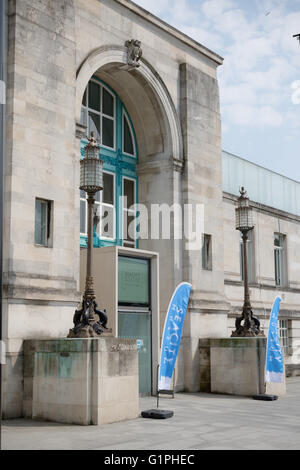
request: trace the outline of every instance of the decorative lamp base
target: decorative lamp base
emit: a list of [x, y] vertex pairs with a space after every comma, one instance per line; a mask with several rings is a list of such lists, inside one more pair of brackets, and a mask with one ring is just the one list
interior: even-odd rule
[[[81, 324], [79, 328], [75, 330], [75, 328], [69, 330], [68, 338], [92, 338], [90, 337], [96, 338], [102, 336], [100, 337], [112, 336], [112, 329], [105, 328], [107, 329], [101, 331], [101, 333], [97, 334], [92, 324], [85, 325]], [[97, 331], [99, 326], [98, 326], [96, 322], [97, 327]]]
[[106, 310], [101, 310], [97, 308], [97, 304], [94, 298], [87, 298], [85, 297], [82, 302], [80, 309], [76, 309], [75, 313], [73, 318], [74, 328], [69, 330], [68, 338], [82, 338], [99, 337], [104, 334], [106, 336], [112, 334], [112, 330], [106, 327], [107, 321], [107, 317]]
[[[260, 321], [255, 317], [253, 315], [251, 308], [248, 308], [243, 310], [242, 316], [237, 318], [235, 324], [237, 330], [233, 331], [231, 337], [265, 337], [264, 333], [260, 329]], [[243, 324], [242, 326], [242, 322], [244, 322]]]
[[261, 331], [260, 330], [258, 331], [254, 328], [255, 329], [250, 328], [242, 327], [237, 330], [233, 331], [232, 332], [231, 337], [265, 337], [264, 333]]

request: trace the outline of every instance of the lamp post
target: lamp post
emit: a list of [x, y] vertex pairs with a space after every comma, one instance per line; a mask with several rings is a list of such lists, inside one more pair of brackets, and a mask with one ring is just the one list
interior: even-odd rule
[[88, 143], [85, 148], [85, 156], [80, 162], [80, 189], [87, 193], [88, 213], [88, 243], [87, 254], [86, 277], [86, 281], [81, 308], [76, 310], [73, 318], [74, 328], [69, 331], [69, 338], [79, 337], [82, 338], [100, 336], [106, 328], [107, 320], [106, 311], [98, 309], [94, 292], [92, 266], [93, 261], [92, 257], [93, 251], [93, 226], [94, 212], [95, 194], [99, 191], [103, 189], [103, 161], [99, 159], [99, 147], [94, 137], [94, 133], [92, 132]]
[[243, 186], [240, 191], [240, 196], [238, 200], [238, 206], [236, 209], [236, 230], [238, 230], [242, 233], [243, 247], [243, 257], [244, 261], [243, 263], [244, 285], [244, 301], [242, 315], [235, 321], [236, 330], [232, 332], [232, 337], [247, 337], [264, 336], [263, 332], [260, 329], [260, 321], [255, 317], [253, 315], [250, 299], [250, 295], [248, 283], [247, 248], [248, 232], [254, 228], [252, 214], [252, 209], [249, 205], [249, 199]]

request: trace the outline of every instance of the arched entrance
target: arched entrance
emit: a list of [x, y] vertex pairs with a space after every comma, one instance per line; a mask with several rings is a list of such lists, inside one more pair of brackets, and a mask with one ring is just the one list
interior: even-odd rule
[[[88, 82], [93, 75], [102, 76], [106, 78], [106, 82], [114, 88], [124, 102], [132, 116], [133, 122], [136, 115], [141, 124], [145, 124], [140, 129], [136, 128], [136, 132], [143, 137], [143, 142], [148, 143], [144, 153], [153, 154], [153, 149], [150, 143], [151, 138], [147, 136], [145, 127], [153, 118], [158, 117], [155, 111], [159, 114], [162, 122], [160, 124], [161, 132], [166, 132], [163, 139], [165, 148], [167, 141], [170, 146], [170, 154], [175, 161], [183, 161], [182, 146], [182, 140], [179, 119], [172, 99], [163, 81], [155, 70], [146, 60], [142, 58], [138, 69], [131, 69], [127, 67], [127, 49], [119, 46], [104, 46], [91, 53], [80, 66], [77, 72], [76, 93], [76, 122], [80, 123], [81, 106], [84, 93]], [[149, 107], [149, 115], [141, 115], [141, 113], [150, 102], [152, 105], [152, 113]]]
[[[181, 203], [181, 170], [183, 163], [182, 142], [179, 119], [172, 99], [165, 85], [159, 75], [145, 59], [141, 60], [139, 68], [135, 69], [129, 68], [127, 64], [127, 49], [118, 47], [103, 47], [90, 54], [78, 70], [76, 96], [76, 122], [80, 123], [85, 90], [91, 78], [112, 92], [119, 99], [127, 113], [128, 121], [132, 126], [131, 130], [135, 132], [138, 157], [136, 178], [139, 202], [145, 204], [150, 214], [151, 204], [167, 204], [171, 206], [175, 203]], [[160, 277], [164, 279], [159, 294], [161, 308], [160, 323], [157, 317], [157, 326], [152, 322], [152, 334], [155, 329], [159, 338], [170, 296], [176, 284], [182, 280], [181, 264], [182, 254], [181, 241], [172, 239], [172, 234], [170, 240], [152, 240], [151, 238], [140, 240], [139, 249], [160, 253], [161, 260]], [[134, 312], [123, 311], [123, 317], [116, 323], [125, 325], [125, 314], [132, 329], [141, 321], [141, 316], [145, 313], [144, 308], [150, 313], [150, 305], [137, 307]], [[147, 344], [146, 329], [151, 335], [151, 328], [148, 321], [148, 327], [143, 330], [146, 325], [141, 325], [141, 331], [135, 334], [145, 336], [141, 345]], [[157, 362], [152, 362], [152, 377], [158, 360], [157, 352], [152, 358]], [[140, 265], [129, 269], [145, 270], [144, 277], [148, 267]], [[159, 351], [159, 339], [151, 348]], [[137, 316], [133, 322], [131, 314]], [[122, 260], [126, 270], [126, 261]], [[100, 108], [99, 117], [103, 114]], [[150, 280], [151, 273], [147, 276]]]

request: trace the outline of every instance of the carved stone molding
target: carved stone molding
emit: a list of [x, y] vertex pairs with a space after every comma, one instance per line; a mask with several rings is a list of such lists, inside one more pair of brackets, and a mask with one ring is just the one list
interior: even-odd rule
[[141, 41], [132, 39], [125, 42], [125, 47], [128, 47], [128, 51], [127, 62], [130, 67], [138, 68], [140, 66], [139, 62], [143, 54], [141, 47]]

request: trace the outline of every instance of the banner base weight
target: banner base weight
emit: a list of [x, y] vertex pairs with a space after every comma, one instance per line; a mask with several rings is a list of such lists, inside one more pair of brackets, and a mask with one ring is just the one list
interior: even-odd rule
[[258, 395], [254, 395], [253, 398], [255, 400], [272, 401], [278, 400], [278, 396], [276, 395], [260, 394], [256, 394]]
[[171, 418], [174, 414], [174, 412], [169, 410], [151, 409], [150, 410], [146, 410], [141, 412], [141, 416], [144, 418], [161, 419], [166, 419]]

